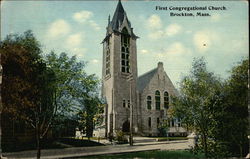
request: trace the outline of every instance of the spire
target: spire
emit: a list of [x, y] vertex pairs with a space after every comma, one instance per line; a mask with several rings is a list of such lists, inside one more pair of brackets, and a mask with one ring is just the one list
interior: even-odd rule
[[106, 37], [113, 32], [116, 31], [120, 32], [119, 27], [120, 29], [120, 26], [126, 22], [128, 25], [128, 29], [130, 29], [130, 33], [133, 38], [138, 38], [133, 32], [133, 27], [132, 29], [131, 25], [130, 21], [129, 21], [126, 13], [122, 5], [121, 0], [118, 0], [118, 3], [112, 19], [110, 22], [110, 15], [108, 18], [108, 23], [109, 21], [107, 28]]
[[123, 21], [126, 13], [124, 10], [124, 9], [120, 0], [119, 0], [117, 6], [113, 17], [111, 23], [113, 31], [114, 30], [118, 30], [119, 26], [120, 23], [121, 25]]

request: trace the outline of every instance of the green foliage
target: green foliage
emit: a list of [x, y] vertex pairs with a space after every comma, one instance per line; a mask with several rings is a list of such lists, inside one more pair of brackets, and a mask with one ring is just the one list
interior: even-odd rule
[[40, 156], [40, 141], [46, 134], [52, 122], [54, 116], [57, 110], [57, 107], [53, 100], [55, 93], [55, 76], [54, 71], [47, 67], [41, 55], [42, 51], [39, 43], [34, 36], [31, 31], [27, 31], [22, 35], [10, 35], [6, 37], [7, 38], [1, 41], [0, 50], [2, 58], [1, 63], [3, 67], [3, 82], [2, 95], [3, 111], [13, 118], [13, 119], [26, 121], [24, 122], [28, 124], [35, 129], [37, 142], [37, 150], [38, 148], [37, 158], [41, 157]]
[[2, 95], [3, 99], [3, 111], [9, 113], [12, 117], [16, 119], [23, 120], [30, 125], [35, 128], [39, 128], [42, 134], [40, 135], [44, 136], [47, 131], [48, 127], [50, 123], [51, 116], [53, 116], [56, 108], [52, 99], [54, 95], [54, 91], [55, 87], [54, 83], [55, 81], [55, 77], [54, 73], [51, 69], [46, 66], [46, 64], [42, 58], [41, 53], [42, 53], [39, 42], [35, 38], [31, 31], [27, 31], [22, 35], [11, 35], [7, 36], [5, 40], [1, 42], [1, 48], [0, 48], [2, 59], [1, 61], [4, 69], [3, 74], [3, 91]]
[[213, 124], [210, 130], [211, 136], [215, 141], [215, 146], [220, 145], [225, 149], [220, 152], [230, 152], [234, 156], [244, 156], [248, 151], [248, 141], [247, 137], [248, 123], [248, 114], [247, 99], [248, 93], [247, 95], [248, 87], [247, 89], [248, 71], [248, 66], [249, 68], [248, 60], [245, 59], [232, 68], [231, 72], [231, 76], [225, 81], [224, 87], [220, 94], [220, 102], [210, 109], [218, 113], [213, 113]]
[[52, 52], [44, 56], [42, 54], [41, 46], [30, 30], [21, 35], [8, 35], [5, 40], [1, 41], [0, 47], [1, 57], [1, 63], [3, 67], [3, 87], [2, 89], [3, 109], [5, 113], [9, 113], [14, 119], [23, 120], [28, 124], [35, 128], [37, 140], [38, 152], [38, 159], [40, 154], [40, 140], [44, 137], [53, 123], [54, 130], [61, 129], [61, 133], [68, 128], [67, 123], [71, 123], [71, 126], [76, 125], [77, 118], [76, 114], [83, 114], [80, 119], [86, 123], [85, 125], [86, 131], [88, 136], [92, 136], [94, 126], [94, 122], [101, 124], [101, 115], [96, 115], [103, 112], [103, 107], [98, 97], [99, 81], [95, 75], [87, 75], [85, 71], [84, 72], [85, 63], [81, 61], [77, 61], [76, 56], [68, 57], [66, 53], [57, 54]]
[[116, 131], [116, 134], [115, 139], [119, 145], [120, 144], [128, 143], [128, 140], [125, 135], [124, 132], [123, 132], [119, 130], [120, 131]]
[[219, 79], [206, 69], [206, 64], [203, 58], [201, 58], [194, 60], [191, 71], [189, 76], [184, 77], [184, 78], [181, 82], [181, 96], [173, 99], [174, 108], [174, 115], [181, 119], [183, 123], [196, 132], [201, 135], [202, 147], [203, 145], [205, 155], [207, 155], [208, 148], [207, 147], [209, 126], [211, 122], [211, 116], [212, 112], [210, 111], [209, 107], [217, 102], [216, 98], [214, 102], [210, 99], [215, 98], [214, 94], [221, 88], [221, 83]]
[[244, 60], [232, 69], [231, 73], [232, 75], [224, 82], [213, 74], [212, 72], [207, 71], [206, 64], [203, 59], [196, 59], [193, 64], [193, 66], [189, 76], [184, 77], [181, 83], [181, 94], [178, 98], [173, 98], [174, 108], [174, 115], [182, 120], [183, 125], [189, 129], [187, 130], [195, 131], [200, 137], [200, 142], [198, 149], [202, 150], [207, 157], [224, 157], [240, 155], [242, 156], [247, 149], [247, 133], [248, 119], [247, 100], [248, 60]]
[[170, 126], [169, 123], [170, 119], [166, 120], [164, 120], [160, 123], [158, 127], [159, 135], [160, 136], [167, 136], [167, 131], [168, 131]]
[[[77, 61], [76, 56], [68, 57], [66, 53], [61, 53], [59, 56], [52, 52], [45, 56], [46, 61], [48, 65], [55, 73], [57, 80], [56, 85], [57, 85], [55, 102], [56, 102], [59, 108], [59, 112], [56, 125], [54, 125], [54, 129], [58, 129], [58, 124], [62, 123], [63, 123], [65, 119], [70, 118], [78, 121], [78, 126], [83, 132], [87, 132], [87, 136], [92, 136], [94, 126], [94, 122], [98, 123], [102, 122], [101, 119], [102, 116], [100, 114], [102, 109], [98, 95], [98, 91], [99, 81], [95, 75], [87, 75], [84, 69], [85, 63], [81, 61]], [[61, 124], [60, 127], [65, 127], [62, 129], [67, 129], [65, 125]], [[78, 114], [76, 116], [72, 114]]]

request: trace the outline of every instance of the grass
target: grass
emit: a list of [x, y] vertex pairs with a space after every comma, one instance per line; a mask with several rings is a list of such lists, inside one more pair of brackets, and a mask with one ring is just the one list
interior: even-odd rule
[[157, 141], [168, 141], [181, 140], [186, 140], [189, 138], [185, 137], [152, 137], [159, 140]]
[[[137, 159], [144, 158], [151, 158], [156, 159], [154, 158], [161, 159], [167, 159], [165, 158], [172, 159], [181, 159], [179, 158], [188, 159], [203, 159], [205, 158], [203, 154], [198, 154], [196, 155], [191, 153], [191, 152], [183, 150], [180, 150], [176, 151], [153, 151], [137, 152], [131, 153], [119, 154], [111, 155], [93, 156], [88, 158], [102, 159], [128, 159], [139, 158]], [[87, 158], [89, 157], [85, 157]]]
[[[72, 147], [83, 147], [96, 146], [100, 146], [104, 144], [89, 140], [78, 139], [70, 138], [60, 138], [58, 139], [51, 139], [43, 140], [41, 144], [41, 148], [44, 149], [60, 149]], [[36, 150], [36, 141], [31, 141], [29, 142], [18, 142], [14, 145], [4, 145], [3, 147], [3, 151], [6, 152], [13, 152], [29, 150]]]

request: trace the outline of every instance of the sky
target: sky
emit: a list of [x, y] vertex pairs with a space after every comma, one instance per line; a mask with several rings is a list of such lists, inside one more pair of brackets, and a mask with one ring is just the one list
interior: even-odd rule
[[[234, 66], [243, 58], [248, 58], [249, 46], [248, 36], [249, 32], [248, 27], [248, 1], [148, 1], [121, 1], [136, 35], [140, 37], [137, 41], [137, 52], [138, 76], [153, 69], [154, 69], [159, 61], [163, 62], [165, 70], [175, 86], [177, 87], [182, 78], [189, 73], [194, 58], [204, 57], [207, 63], [208, 69], [220, 77], [226, 79], [230, 75], [229, 71]], [[27, 30], [32, 30], [37, 39], [41, 42], [44, 53], [48, 53], [52, 50], [59, 54], [64, 51], [70, 56], [76, 55], [79, 60], [87, 61], [86, 71], [90, 74], [95, 74], [101, 79], [102, 65], [102, 46], [101, 42], [105, 38], [108, 21], [108, 15], [112, 18], [118, 1], [16, 1], [8, 0], [1, 3], [1, 39], [4, 39], [8, 34], [15, 33], [21, 34]], [[177, 11], [169, 10], [172, 7], [196, 7], [225, 7], [227, 10], [212, 10], [198, 11], [199, 12], [211, 14], [208, 16], [170, 16], [170, 12], [177, 13], [185, 13], [188, 11]], [[168, 10], [156, 10], [156, 6], [167, 7]], [[197, 10], [188, 12], [196, 15]]]

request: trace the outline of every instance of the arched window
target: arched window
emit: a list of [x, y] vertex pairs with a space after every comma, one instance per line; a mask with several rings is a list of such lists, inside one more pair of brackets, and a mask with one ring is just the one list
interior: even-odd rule
[[157, 118], [157, 129], [159, 127], [160, 123], [160, 118]]
[[157, 90], [155, 93], [155, 102], [156, 110], [160, 110], [160, 102], [161, 104], [160, 99], [160, 92]]
[[152, 100], [151, 96], [147, 96], [147, 109], [151, 109], [152, 101]]
[[148, 127], [151, 128], [151, 117], [149, 117], [148, 120]]
[[169, 95], [167, 91], [165, 91], [164, 94], [164, 108], [168, 109], [169, 107]]
[[129, 58], [130, 60], [129, 54], [130, 38], [129, 33], [128, 35], [128, 31], [125, 26], [122, 31], [121, 38], [121, 71], [123, 72], [130, 73], [130, 62]]

